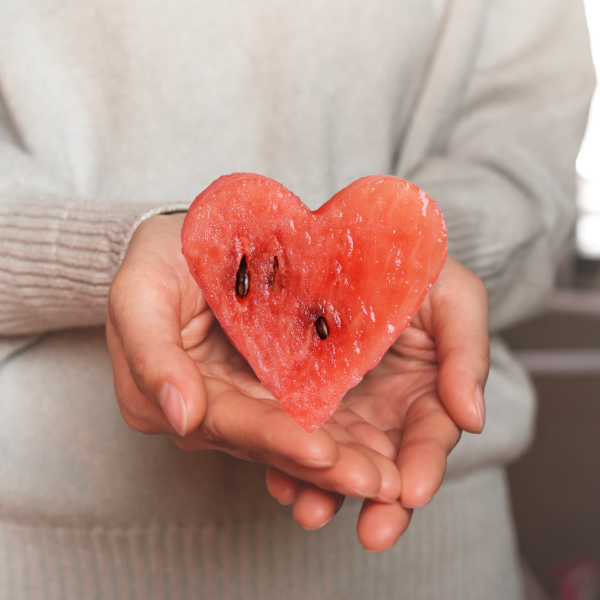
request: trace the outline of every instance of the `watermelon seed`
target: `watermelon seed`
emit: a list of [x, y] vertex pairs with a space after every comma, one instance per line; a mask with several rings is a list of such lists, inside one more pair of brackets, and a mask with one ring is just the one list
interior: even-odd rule
[[249, 276], [247, 263], [245, 255], [242, 258], [236, 277], [236, 293], [240, 298], [244, 298], [248, 294], [249, 290]]
[[277, 256], [274, 257], [273, 268], [273, 272], [268, 278], [268, 285], [271, 286], [273, 285], [278, 272], [279, 266], [278, 260]]
[[325, 340], [329, 336], [330, 332], [326, 319], [322, 316], [319, 316], [315, 322], [316, 329], [319, 336], [321, 340]]

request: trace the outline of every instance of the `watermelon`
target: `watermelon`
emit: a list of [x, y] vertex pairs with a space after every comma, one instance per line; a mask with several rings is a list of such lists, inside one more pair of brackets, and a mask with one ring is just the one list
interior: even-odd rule
[[330, 417], [348, 389], [359, 383], [365, 374], [377, 364], [398, 336], [406, 329], [444, 265], [447, 254], [446, 224], [436, 202], [414, 184], [392, 176], [370, 176], [357, 180], [313, 213], [282, 184], [261, 175], [239, 173], [219, 178], [193, 201], [182, 228], [182, 250], [191, 271], [226, 334], [260, 379], [304, 430], [312, 433]]

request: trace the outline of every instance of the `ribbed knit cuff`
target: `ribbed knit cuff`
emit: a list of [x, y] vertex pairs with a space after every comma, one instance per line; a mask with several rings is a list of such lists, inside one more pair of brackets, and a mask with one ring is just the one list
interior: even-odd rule
[[27, 334], [68, 327], [101, 325], [105, 320], [108, 292], [112, 280], [122, 260], [134, 231], [142, 221], [154, 215], [187, 210], [188, 206], [184, 204], [153, 205], [103, 202], [102, 207], [96, 209], [92, 203], [85, 205], [58, 198], [45, 198], [2, 203], [0, 209], [0, 335]]

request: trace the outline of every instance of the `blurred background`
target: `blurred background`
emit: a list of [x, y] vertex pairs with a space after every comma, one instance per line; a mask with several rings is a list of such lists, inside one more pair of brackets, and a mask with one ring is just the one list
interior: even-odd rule
[[[530, 600], [600, 600], [600, 92], [596, 89], [586, 134], [577, 162], [578, 184], [578, 214], [576, 227], [558, 273], [558, 287], [546, 314], [504, 332], [505, 339], [531, 374], [538, 392], [539, 402], [536, 438], [529, 451], [509, 469], [513, 504]], [[598, 77], [600, 81], [600, 0], [585, 0], [593, 54]]]

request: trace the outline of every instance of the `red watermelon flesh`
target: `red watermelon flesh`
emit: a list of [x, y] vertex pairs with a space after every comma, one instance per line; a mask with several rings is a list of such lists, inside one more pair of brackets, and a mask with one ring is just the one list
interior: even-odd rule
[[223, 329], [263, 383], [304, 430], [312, 433], [330, 417], [348, 389], [359, 383], [366, 372], [373, 368], [409, 323], [441, 271], [447, 255], [446, 224], [435, 202], [414, 184], [391, 176], [369, 176], [358, 180], [335, 195], [317, 211], [311, 212], [297, 197], [276, 181], [256, 174], [235, 174], [219, 178], [194, 200], [182, 228], [183, 252], [191, 271]]

